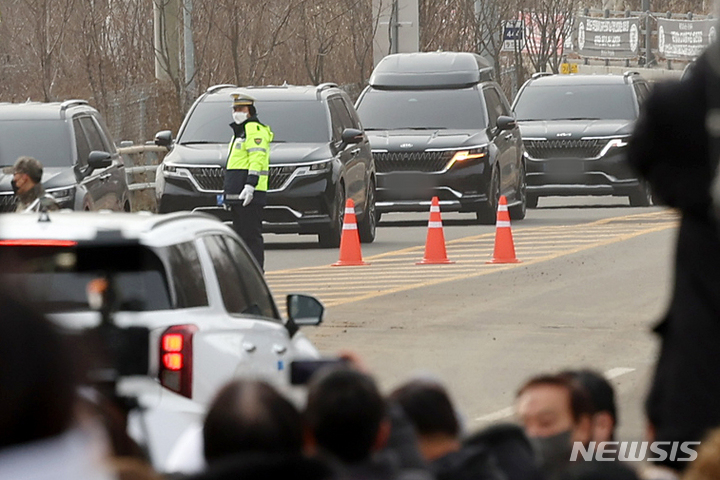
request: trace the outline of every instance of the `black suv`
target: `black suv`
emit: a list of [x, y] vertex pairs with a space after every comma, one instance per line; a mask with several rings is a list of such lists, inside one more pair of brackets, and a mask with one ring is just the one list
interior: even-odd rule
[[106, 126], [98, 111], [83, 100], [69, 100], [61, 103], [0, 103], [0, 190], [0, 212], [11, 212], [15, 210], [15, 198], [11, 189], [12, 167], [19, 156], [30, 156], [40, 161], [44, 167], [42, 184], [46, 191], [55, 198], [60, 207], [76, 210], [131, 210], [130, 195], [126, 179], [124, 165]]
[[647, 206], [652, 204], [652, 196], [648, 185], [637, 178], [626, 162], [626, 147], [642, 102], [649, 92], [648, 83], [636, 72], [628, 72], [623, 75], [561, 75], [537, 74], [525, 83], [516, 96], [513, 106], [525, 145], [528, 182], [528, 206], [535, 207], [540, 196], [607, 195], [628, 196], [632, 206]]
[[491, 80], [492, 66], [479, 55], [462, 52], [434, 52], [388, 55], [377, 65], [366, 88], [358, 99], [356, 106], [370, 140], [378, 174], [378, 212], [426, 211], [433, 196], [437, 196], [444, 210], [476, 213], [479, 223], [494, 224], [499, 196], [506, 195], [512, 219], [520, 219], [525, 217], [525, 170], [520, 133], [513, 119], [509, 105], [500, 87]]
[[362, 242], [372, 242], [375, 237], [376, 220], [375, 207], [375, 169], [369, 144], [354, 108], [346, 93], [332, 83], [318, 86], [276, 86], [239, 88], [231, 85], [219, 85], [208, 89], [194, 104], [181, 125], [177, 139], [173, 143], [170, 131], [158, 132], [155, 143], [172, 148], [157, 171], [156, 191], [160, 213], [184, 210], [202, 210], [229, 221], [229, 214], [219, 206], [222, 195], [225, 165], [232, 134], [231, 93], [240, 92], [254, 97], [260, 121], [269, 125], [275, 135], [271, 145], [268, 199], [263, 226], [265, 232], [280, 233], [318, 234], [321, 246], [337, 247], [340, 241], [346, 199], [351, 198], [355, 202], [360, 237]]

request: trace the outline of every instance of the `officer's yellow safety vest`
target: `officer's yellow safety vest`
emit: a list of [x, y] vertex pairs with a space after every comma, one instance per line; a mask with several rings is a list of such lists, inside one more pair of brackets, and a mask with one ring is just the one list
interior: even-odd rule
[[248, 122], [244, 125], [245, 133], [245, 139], [235, 137], [230, 145], [230, 150], [226, 167], [227, 170], [247, 170], [247, 176], [258, 175], [258, 182], [255, 188], [258, 191], [267, 191], [268, 187], [269, 167], [269, 160], [270, 144], [274, 138], [274, 134], [268, 126], [255, 122]]

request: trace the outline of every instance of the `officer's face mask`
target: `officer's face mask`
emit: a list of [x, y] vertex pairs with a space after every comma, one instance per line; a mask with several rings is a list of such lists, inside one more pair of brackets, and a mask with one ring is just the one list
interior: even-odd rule
[[537, 456], [538, 461], [542, 469], [548, 474], [553, 475], [568, 465], [572, 452], [572, 430], [569, 429], [556, 434], [544, 437], [530, 437], [529, 439]]
[[233, 114], [233, 119], [236, 124], [240, 124], [247, 120], [247, 113], [242, 111], [234, 111]]

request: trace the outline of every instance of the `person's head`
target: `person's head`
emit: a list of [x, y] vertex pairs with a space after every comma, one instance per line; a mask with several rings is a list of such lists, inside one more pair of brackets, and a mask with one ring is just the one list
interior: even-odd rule
[[205, 420], [203, 434], [205, 458], [209, 463], [224, 457], [246, 453], [278, 453], [299, 454], [302, 450], [302, 420], [300, 414], [294, 406], [271, 386], [261, 381], [239, 380], [230, 383], [222, 388], [212, 403]]
[[255, 99], [249, 95], [234, 93], [232, 95], [233, 101], [232, 105], [233, 113], [233, 119], [236, 124], [241, 124], [249, 118], [256, 115], [257, 113], [254, 103], [255, 103]]
[[76, 386], [75, 367], [64, 339], [51, 323], [23, 303], [0, 293], [0, 338], [2, 342], [0, 349], [0, 449], [6, 447], [44, 439], [58, 435], [66, 431], [74, 421], [75, 396]]
[[618, 423], [618, 419], [615, 401], [614, 389], [608, 380], [600, 373], [587, 369], [562, 372], [577, 381], [587, 392], [592, 403], [592, 428], [593, 430], [591, 440], [599, 442], [610, 441], [614, 441], [615, 430]]
[[14, 191], [18, 194], [22, 194], [28, 191], [41, 182], [43, 171], [43, 166], [39, 161], [31, 157], [23, 156], [18, 158], [13, 167], [13, 176], [12, 183]]
[[440, 384], [434, 382], [421, 380], [415, 380], [407, 383], [393, 391], [389, 398], [400, 405], [417, 432], [420, 450], [426, 460], [431, 461], [460, 448], [460, 425], [448, 393]]
[[697, 458], [691, 462], [687, 462], [688, 465], [683, 476], [683, 480], [708, 480], [720, 478], [720, 427], [710, 431], [697, 448]]
[[386, 404], [373, 379], [366, 375], [348, 367], [340, 367], [318, 372], [311, 381], [308, 387], [308, 397], [305, 411], [306, 433], [306, 442], [309, 450], [320, 450], [330, 453], [345, 464], [354, 464], [368, 460], [373, 453], [383, 447], [387, 441], [390, 425], [386, 413]]
[[518, 390], [516, 401], [517, 412], [527, 435], [538, 455], [542, 466], [548, 472], [555, 472], [565, 467], [569, 462], [573, 444], [579, 442], [586, 444], [591, 440], [592, 430], [592, 408], [589, 396], [579, 383], [566, 375], [542, 375], [531, 378]]

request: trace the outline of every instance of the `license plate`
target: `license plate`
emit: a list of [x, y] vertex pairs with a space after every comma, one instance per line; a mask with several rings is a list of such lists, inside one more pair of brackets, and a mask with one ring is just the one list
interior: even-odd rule
[[574, 160], [569, 161], [559, 161], [545, 162], [544, 167], [544, 172], [557, 173], [577, 173], [585, 171], [584, 164], [582, 161]]

